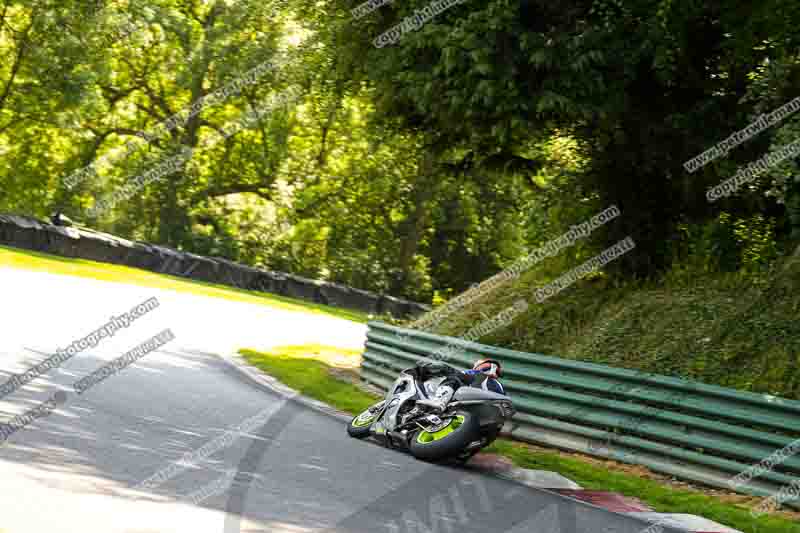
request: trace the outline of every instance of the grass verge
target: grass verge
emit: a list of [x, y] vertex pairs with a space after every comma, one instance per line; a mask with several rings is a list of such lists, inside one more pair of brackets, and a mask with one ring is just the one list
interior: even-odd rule
[[357, 311], [333, 307], [272, 294], [245, 290], [212, 283], [191, 280], [169, 275], [156, 273], [136, 268], [82, 259], [64, 257], [3, 246], [0, 246], [0, 266], [88, 278], [104, 281], [116, 282], [174, 291], [274, 307], [290, 311], [309, 313], [324, 314], [364, 324], [370, 319], [368, 315]]
[[[359, 413], [377, 401], [377, 396], [367, 393], [353, 384], [341, 379], [337, 379], [331, 375], [332, 366], [322, 361], [313, 358], [313, 351], [318, 347], [315, 345], [307, 348], [303, 346], [280, 347], [271, 352], [261, 352], [249, 349], [240, 350], [240, 354], [250, 363], [290, 387], [309, 397], [322, 401], [340, 410], [350, 413]], [[350, 354], [354, 359], [360, 357], [360, 351], [338, 349], [339, 353]]]
[[[611, 491], [640, 499], [658, 512], [695, 514], [748, 533], [800, 533], [800, 525], [786, 517], [789, 513], [781, 513], [754, 518], [746, 506], [722, 501], [696, 490], [684, 490], [652, 480], [625, 473], [611, 471], [597, 464], [597, 460], [565, 457], [556, 452], [541, 451], [522, 443], [501, 439], [486, 450], [507, 457], [520, 467], [552, 471], [564, 475], [587, 489]], [[357, 414], [376, 402], [379, 396], [366, 392], [351, 382], [334, 375], [340, 372], [325, 354], [338, 352], [344, 358], [356, 362], [360, 357], [360, 352], [313, 345], [280, 347], [266, 353], [248, 349], [239, 351], [247, 361], [297, 391], [346, 412]]]

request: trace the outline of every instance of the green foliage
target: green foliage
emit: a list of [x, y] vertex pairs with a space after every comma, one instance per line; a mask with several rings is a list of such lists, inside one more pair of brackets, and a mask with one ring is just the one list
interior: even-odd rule
[[755, 214], [751, 218], [737, 220], [734, 224], [733, 233], [741, 249], [741, 260], [742, 268], [747, 272], [767, 266], [778, 257], [778, 247], [775, 237], [775, 222], [767, 219], [762, 214]]
[[702, 226], [683, 223], [678, 226], [681, 237], [681, 247], [671, 274], [683, 270], [708, 272], [740, 272], [746, 276], [764, 271], [779, 255], [775, 221], [758, 214], [745, 218], [737, 218], [723, 211], [717, 218]]
[[[58, 208], [75, 220], [125, 236], [424, 301], [450, 297], [502, 269], [527, 252], [613, 203], [624, 215], [550, 264], [546, 277], [629, 235], [638, 245], [606, 271], [614, 280], [653, 278], [691, 252], [708, 269], [755, 271], [770, 263], [787, 234], [800, 239], [800, 191], [796, 191], [796, 162], [788, 161], [734, 199], [710, 207], [705, 201], [705, 188], [727, 178], [736, 167], [800, 135], [800, 118], [792, 118], [690, 176], [681, 163], [797, 94], [800, 8], [784, 0], [743, 6], [731, 0], [711, 5], [698, 1], [649, 0], [548, 3], [535, 0], [462, 3], [441, 13], [391, 47], [375, 48], [373, 38], [430, 2], [421, 0], [388, 5], [357, 21], [352, 18], [353, 1], [297, 2], [139, 0], [118, 2], [0, 0], [0, 210], [46, 216]], [[93, 219], [86, 210], [185, 146], [195, 150], [191, 162]], [[285, 50], [286, 63], [168, 131], [159, 123], [280, 53]], [[301, 88], [301, 97], [267, 113], [225, 140], [219, 132], [288, 87]], [[64, 177], [93, 162], [99, 175], [68, 190]], [[733, 217], [730, 224], [719, 219], [718, 208]], [[148, 143], [139, 132], [161, 132]]]

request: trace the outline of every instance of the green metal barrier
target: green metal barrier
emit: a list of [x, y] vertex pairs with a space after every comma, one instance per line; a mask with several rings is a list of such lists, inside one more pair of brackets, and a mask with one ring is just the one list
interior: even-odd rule
[[[767, 395], [750, 393], [664, 376], [494, 347], [392, 326], [370, 321], [361, 373], [362, 379], [386, 390], [400, 371], [448, 346], [445, 362], [457, 367], [469, 367], [477, 354], [498, 358], [504, 365], [503, 384], [518, 410], [508, 436], [519, 440], [645, 466], [655, 471], [709, 485], [760, 496], [770, 496], [791, 483], [800, 483], [800, 454], [788, 456], [770, 469], [754, 466], [778, 450], [797, 441], [791, 448], [800, 453], [800, 402]], [[731, 479], [747, 469], [756, 470], [754, 478], [740, 485], [731, 485]], [[784, 503], [800, 510], [800, 499]]]

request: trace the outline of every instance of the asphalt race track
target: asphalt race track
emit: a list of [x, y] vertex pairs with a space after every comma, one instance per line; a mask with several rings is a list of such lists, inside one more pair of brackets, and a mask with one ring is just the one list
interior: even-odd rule
[[[348, 438], [340, 421], [254, 384], [218, 356], [243, 347], [262, 349], [285, 344], [319, 343], [354, 348], [362, 346], [366, 327], [331, 317], [287, 312], [259, 306], [133, 286], [0, 268], [0, 292], [4, 304], [0, 313], [0, 386], [14, 373], [20, 373], [150, 297], [157, 297], [161, 305], [101, 342], [0, 400], [0, 423], [36, 407], [59, 391], [62, 401], [53, 412], [16, 431], [0, 447], [0, 530], [4, 533], [55, 532], [106, 533], [370, 532], [415, 533], [499, 532], [572, 533], [668, 533], [675, 530], [649, 528], [645, 522], [466, 470], [421, 463], [402, 453]], [[168, 327], [176, 339], [79, 395], [74, 392], [71, 384]], [[230, 431], [255, 416], [259, 422], [241, 433]]]

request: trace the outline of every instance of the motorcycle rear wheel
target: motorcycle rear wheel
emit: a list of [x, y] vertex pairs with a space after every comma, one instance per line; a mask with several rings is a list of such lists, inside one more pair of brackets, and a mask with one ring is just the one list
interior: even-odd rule
[[435, 432], [430, 432], [423, 430], [414, 433], [411, 437], [409, 445], [410, 451], [415, 458], [428, 461], [433, 461], [456, 458], [473, 442], [480, 439], [480, 429], [478, 417], [467, 411], [458, 411], [448, 425]]

